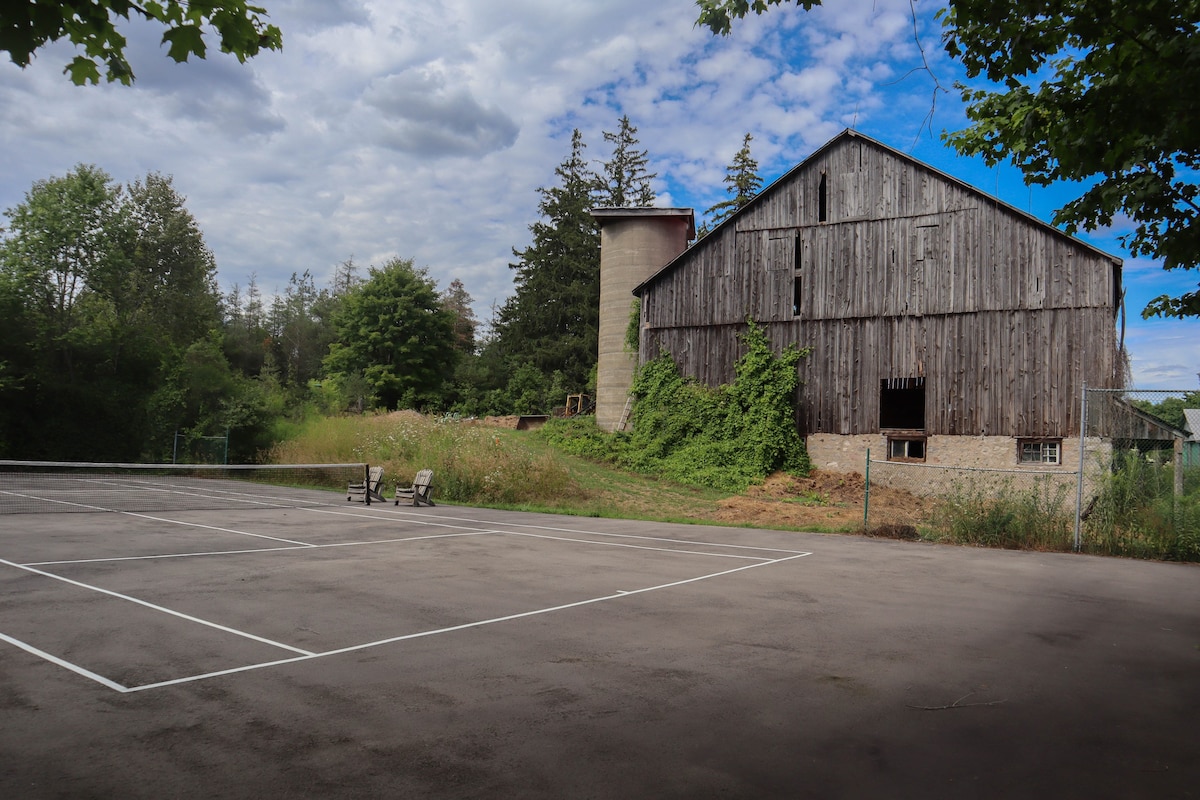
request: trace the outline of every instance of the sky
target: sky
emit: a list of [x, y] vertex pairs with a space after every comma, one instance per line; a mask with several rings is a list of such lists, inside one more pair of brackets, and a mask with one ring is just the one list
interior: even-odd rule
[[[727, 38], [697, 27], [694, 0], [257, 0], [284, 34], [283, 51], [262, 53], [242, 64], [210, 43], [209, 58], [177, 65], [166, 56], [160, 29], [138, 20], [122, 25], [137, 83], [77, 87], [61, 72], [76, 51], [61, 41], [42, 49], [28, 68], [0, 62], [0, 210], [20, 204], [35, 180], [65, 175], [77, 164], [94, 164], [123, 184], [155, 172], [171, 176], [214, 254], [222, 292], [254, 282], [267, 295], [283, 291], [293, 273], [311, 272], [319, 286], [328, 286], [337, 265], [352, 259], [361, 273], [394, 257], [411, 258], [444, 288], [461, 279], [484, 323], [512, 292], [512, 250], [528, 246], [541, 188], [556, 185], [555, 168], [569, 155], [571, 132], [578, 129], [596, 166], [610, 155], [603, 137], [627, 114], [648, 157], [659, 207], [693, 207], [698, 215], [727, 196], [722, 179], [746, 132], [765, 183], [780, 176], [842, 130], [852, 127], [1044, 220], [1074, 195], [1072, 185], [1029, 189], [1015, 170], [955, 156], [940, 137], [967, 124], [955, 82], [965, 78], [941, 50], [935, 1], [841, 0], [807, 13], [789, 4], [737, 23]], [[1125, 340], [1132, 362], [1133, 385], [1143, 388], [1195, 389], [1200, 369], [1200, 321], [1142, 320], [1140, 311], [1153, 296], [1195, 290], [1195, 275], [1170, 273], [1121, 249], [1119, 225], [1080, 237], [1125, 261], [1127, 320]]]

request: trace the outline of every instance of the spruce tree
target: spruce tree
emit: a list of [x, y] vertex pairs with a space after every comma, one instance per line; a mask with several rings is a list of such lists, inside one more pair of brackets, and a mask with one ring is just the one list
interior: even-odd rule
[[560, 181], [558, 186], [540, 189], [539, 220], [530, 226], [533, 241], [526, 249], [512, 251], [518, 260], [514, 263], [516, 291], [501, 308], [496, 322], [497, 346], [506, 362], [510, 377], [527, 364], [539, 370], [549, 388], [555, 372], [561, 373], [557, 382], [576, 391], [586, 387], [597, 358], [599, 303], [599, 231], [590, 212], [598, 185], [597, 175], [589, 168], [583, 152], [586, 146], [578, 130], [573, 131], [570, 155], [554, 170]]
[[729, 198], [714, 205], [705, 212], [709, 219], [702, 227], [705, 233], [718, 225], [750, 202], [757, 194], [762, 184], [762, 180], [758, 174], [758, 163], [751, 155], [750, 146], [753, 136], [746, 132], [741, 148], [727, 167], [724, 181]]
[[652, 207], [656, 196], [650, 183], [658, 175], [647, 171], [648, 159], [647, 150], [638, 150], [637, 128], [631, 124], [627, 114], [621, 118], [617, 132], [603, 132], [604, 139], [613, 145], [613, 151], [609, 160], [603, 164], [603, 180], [598, 197], [598, 205], [612, 207]]

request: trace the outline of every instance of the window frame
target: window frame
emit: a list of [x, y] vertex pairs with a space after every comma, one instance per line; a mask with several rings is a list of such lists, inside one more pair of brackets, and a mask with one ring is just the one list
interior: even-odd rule
[[[887, 454], [887, 461], [903, 463], [926, 463], [928, 452], [928, 436], [920, 434], [912, 434], [904, 435], [888, 434], [886, 438]], [[920, 457], [909, 455], [909, 446], [913, 443], [920, 443]], [[894, 444], [904, 444], [904, 455], [897, 456], [893, 454]]]
[[[1017, 439], [1016, 456], [1018, 466], [1029, 467], [1062, 466], [1063, 462], [1063, 439], [1055, 437], [1023, 437]], [[1036, 448], [1036, 458], [1025, 458], [1027, 452], [1033, 452], [1033, 448]], [[1053, 448], [1053, 460], [1048, 460], [1048, 448]]]

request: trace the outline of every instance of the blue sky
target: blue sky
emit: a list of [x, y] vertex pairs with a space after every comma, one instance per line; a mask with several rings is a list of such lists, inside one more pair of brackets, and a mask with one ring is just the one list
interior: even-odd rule
[[[571, 129], [579, 128], [596, 162], [607, 156], [602, 135], [628, 114], [650, 159], [660, 205], [705, 209], [724, 198], [723, 172], [748, 131], [765, 181], [778, 177], [844, 128], [853, 127], [1043, 219], [1073, 196], [1071, 186], [1029, 190], [1015, 171], [956, 157], [939, 137], [966, 124], [953, 82], [962, 76], [941, 50], [934, 2], [899, 0], [841, 0], [807, 14], [789, 5], [743, 21], [724, 39], [696, 27], [694, 0], [405, 0], [260, 0], [285, 35], [283, 53], [264, 53], [243, 65], [213, 49], [210, 59], [176, 66], [157, 43], [162, 31], [137, 23], [127, 28], [136, 86], [74, 87], [60, 72], [74, 52], [62, 43], [44, 49], [28, 69], [0, 63], [0, 209], [13, 207], [37, 179], [64, 174], [78, 163], [96, 164], [122, 183], [156, 172], [172, 175], [216, 257], [222, 289], [255, 281], [266, 294], [283, 289], [292, 273], [310, 270], [320, 285], [349, 257], [363, 267], [397, 256], [414, 258], [444, 287], [461, 278], [483, 320], [511, 293], [511, 249], [527, 246], [541, 187], [554, 184], [554, 169], [568, 153]], [[1120, 250], [1118, 228], [1084, 236], [1093, 245], [1125, 258], [1129, 345], [1135, 385], [1149, 388], [1193, 388], [1200, 368], [1200, 323], [1141, 319], [1140, 311], [1152, 296], [1194, 289], [1195, 274], [1174, 275]], [[918, 37], [936, 81], [952, 91], [938, 93], [918, 49]]]

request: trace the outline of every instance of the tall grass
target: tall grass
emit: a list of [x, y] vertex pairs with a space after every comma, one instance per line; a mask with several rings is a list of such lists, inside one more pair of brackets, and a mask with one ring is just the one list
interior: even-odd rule
[[1174, 466], [1157, 464], [1136, 455], [1128, 455], [1117, 461], [1116, 468], [1106, 474], [1087, 518], [1082, 548], [1092, 553], [1178, 561], [1200, 561], [1200, 487], [1194, 474], [1185, 474], [1185, 490], [1182, 496], [1174, 496]]
[[931, 531], [935, 537], [959, 543], [1010, 549], [1026, 549], [1046, 551], [1065, 551], [1073, 548], [1074, 520], [1073, 506], [1068, 500], [1070, 487], [1059, 482], [1039, 479], [1032, 487], [1018, 488], [1009, 481], [1002, 481], [999, 485], [960, 480], [954, 482], [951, 493], [937, 508], [933, 516]]
[[542, 504], [584, 495], [565, 467], [549, 453], [534, 453], [506, 431], [483, 427], [469, 421], [430, 419], [414, 413], [399, 412], [385, 415], [315, 419], [302, 427], [293, 438], [276, 446], [268, 456], [274, 463], [319, 463], [364, 462], [384, 468], [388, 496], [396, 482], [405, 484], [422, 468], [434, 469], [434, 497], [457, 502], [501, 505]]

